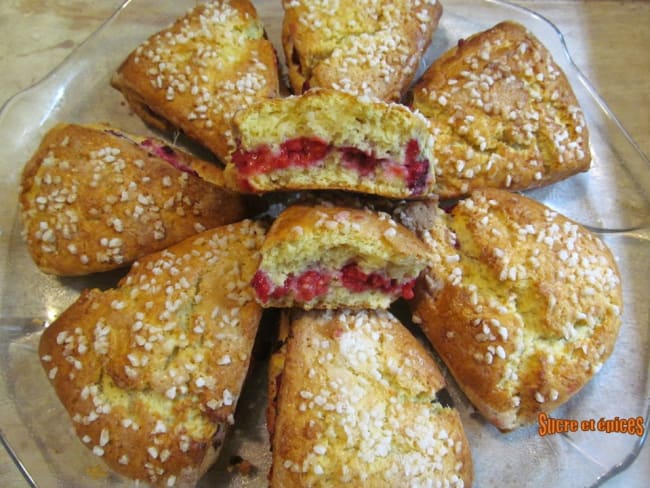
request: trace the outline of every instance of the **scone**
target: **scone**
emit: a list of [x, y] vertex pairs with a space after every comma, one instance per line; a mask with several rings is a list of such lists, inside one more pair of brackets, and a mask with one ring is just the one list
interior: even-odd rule
[[589, 169], [591, 160], [588, 132], [582, 111], [565, 75], [542, 43], [522, 26], [513, 22], [504, 22], [462, 41], [432, 64], [414, 89], [412, 106], [430, 119], [436, 138], [437, 177], [436, 192], [442, 198], [456, 198], [482, 188], [497, 188], [515, 190], [544, 186]]
[[413, 302], [414, 316], [468, 398], [486, 419], [502, 430], [510, 430], [535, 421], [540, 412], [550, 412], [576, 394], [600, 369], [613, 350], [621, 322], [622, 299], [620, 278], [614, 258], [603, 242], [577, 224], [529, 198], [501, 190], [493, 189], [475, 192], [456, 206], [449, 215], [441, 213], [421, 235], [434, 255], [430, 270], [418, 284]]
[[318, 87], [332, 88], [354, 94], [389, 101], [400, 101], [413, 78], [423, 55], [430, 43], [442, 12], [441, 3], [435, 0], [401, 0], [396, 2], [361, 0], [353, 2], [316, 2], [304, 0], [283, 0], [284, 14], [282, 40], [291, 85], [295, 94], [299, 94], [311, 88]]
[[142, 256], [165, 248], [206, 229], [241, 220], [246, 215], [246, 206], [241, 196], [223, 188], [223, 171], [212, 164], [197, 159], [158, 139], [137, 137], [106, 126], [83, 126], [72, 124], [59, 124], [47, 133], [36, 152], [23, 169], [19, 201], [25, 236], [31, 256], [42, 271], [63, 276], [80, 275], [123, 267]]
[[260, 99], [278, 96], [279, 90], [277, 61], [273, 45], [266, 39], [264, 29], [251, 2], [247, 0], [214, 0], [199, 4], [169, 27], [152, 36], [127, 57], [112, 79], [112, 85], [122, 92], [135, 113], [151, 126], [164, 131], [181, 130], [188, 136], [206, 147], [223, 161], [232, 148], [231, 119], [236, 111]]
[[314, 89], [303, 95], [261, 102], [238, 113], [235, 118], [236, 149], [231, 156], [225, 173], [231, 186], [241, 191], [263, 192], [277, 190], [335, 189], [352, 191], [394, 198], [414, 198], [428, 194], [434, 182], [433, 138], [426, 119], [401, 105], [363, 100], [348, 94], [326, 89]]
[[470, 487], [472, 482], [472, 462], [470, 449], [457, 411], [441, 404], [437, 395], [446, 384], [428, 351], [387, 311], [342, 311], [283, 311], [284, 344], [273, 357], [270, 369], [268, 423], [272, 449], [271, 487], [290, 487], [367, 486], [372, 487], [429, 486]]
[[43, 332], [38, 349], [41, 362], [59, 397], [72, 419], [76, 433], [83, 443], [117, 473], [158, 486], [193, 486], [215, 460], [229, 425], [233, 424], [235, 409], [242, 384], [247, 373], [262, 309], [254, 301], [249, 283], [257, 265], [264, 228], [259, 224], [247, 221], [213, 229], [138, 261], [115, 290], [85, 290], [79, 299]]
[[282, 212], [271, 226], [261, 250], [262, 258], [252, 283], [258, 300], [264, 307], [339, 308], [386, 308], [399, 297], [412, 298], [415, 281], [427, 263], [427, 248], [415, 235], [383, 213], [333, 206], [309, 206], [294, 205]]

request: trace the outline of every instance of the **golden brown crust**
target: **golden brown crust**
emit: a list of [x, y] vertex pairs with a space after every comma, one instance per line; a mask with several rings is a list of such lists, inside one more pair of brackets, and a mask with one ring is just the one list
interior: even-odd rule
[[[299, 306], [305, 308], [386, 308], [402, 294], [401, 284], [412, 283], [426, 265], [428, 258], [426, 246], [411, 232], [394, 221], [385, 213], [342, 207], [293, 205], [282, 212], [271, 226], [261, 250], [262, 256], [255, 283], [258, 300], [265, 306], [284, 307]], [[361, 286], [357, 289], [346, 285], [341, 271], [349, 265], [356, 265], [360, 271], [369, 275], [375, 274], [393, 280], [394, 288], [388, 289]], [[312, 280], [301, 281], [305, 273], [316, 273], [329, 279], [323, 294], [312, 296], [308, 287], [312, 284]], [[289, 287], [286, 295], [274, 296], [272, 290]], [[273, 289], [264, 291], [264, 284], [268, 283]]]
[[456, 198], [477, 189], [489, 187], [516, 190], [543, 186], [589, 169], [591, 160], [588, 134], [582, 111], [566, 77], [547, 49], [525, 27], [513, 22], [503, 22], [486, 31], [471, 36], [443, 55], [431, 65], [414, 89], [412, 107], [428, 117], [436, 134], [437, 179], [436, 192], [443, 198]]
[[283, 311], [280, 315], [280, 319], [278, 334], [278, 346], [272, 353], [269, 361], [268, 378], [268, 401], [266, 413], [267, 428], [271, 444], [273, 444], [273, 439], [275, 432], [275, 421], [277, 417], [277, 401], [284, 369], [286, 356], [287, 342], [289, 338], [291, 327], [290, 313], [287, 311]]
[[29, 251], [39, 268], [45, 272], [65, 276], [80, 275], [122, 267], [147, 254], [163, 249], [203, 230], [240, 220], [245, 216], [245, 206], [241, 196], [223, 188], [223, 171], [208, 162], [199, 160], [161, 140], [133, 136], [105, 126], [83, 126], [72, 124], [59, 124], [47, 133], [39, 148], [24, 168], [21, 182], [20, 209]]
[[[422, 242], [404, 227], [395, 223], [388, 214], [362, 209], [356, 209], [345, 207], [316, 205], [312, 206], [295, 205], [288, 208], [277, 217], [269, 231], [262, 247], [262, 254], [271, 248], [283, 243], [295, 243], [301, 240], [305, 233], [331, 234], [340, 233], [353, 233], [360, 236], [365, 236], [368, 241], [380, 242], [386, 249], [383, 255], [391, 255], [395, 254], [415, 256], [421, 259], [426, 259], [427, 251]], [[303, 229], [302, 234], [297, 228]]]
[[214, 460], [228, 425], [232, 424], [237, 399], [248, 368], [261, 310], [252, 298], [249, 282], [257, 265], [264, 227], [249, 220], [208, 231], [137, 262], [116, 288], [105, 291], [88, 290], [43, 332], [38, 349], [41, 362], [60, 399], [72, 418], [76, 432], [83, 443], [117, 472], [160, 486], [193, 486]]
[[234, 119], [237, 148], [231, 156], [226, 169], [226, 176], [232, 188], [242, 191], [262, 192], [279, 190], [338, 189], [395, 198], [420, 198], [430, 193], [434, 183], [434, 140], [426, 118], [399, 104], [368, 100], [331, 89], [319, 88], [298, 96], [263, 101], [239, 112]]
[[435, 396], [444, 386], [444, 380], [429, 353], [390, 313], [383, 311], [348, 311], [304, 312], [285, 311], [290, 327], [283, 359], [282, 377], [277, 396], [275, 430], [272, 436], [272, 468], [269, 481], [272, 487], [360, 485], [373, 486], [403, 486], [431, 480], [464, 483], [456, 486], [471, 486], [472, 476], [471, 453], [457, 412], [440, 404]]
[[318, 87], [333, 88], [354, 94], [389, 101], [400, 101], [412, 80], [423, 55], [430, 43], [442, 12], [442, 5], [435, 0], [419, 1], [410, 0], [373, 2], [365, 0], [354, 2], [313, 2], [297, 0], [283, 0], [285, 15], [283, 20], [282, 41], [288, 68], [289, 79], [294, 93], [299, 94], [310, 88]]
[[113, 78], [112, 84], [123, 93], [135, 112], [147, 123], [160, 130], [181, 129], [185, 134], [203, 145], [224, 161], [232, 148], [231, 118], [236, 111], [258, 100], [277, 96], [279, 92], [277, 61], [272, 44], [265, 37], [264, 30], [253, 5], [247, 0], [217, 0], [198, 5], [168, 28], [152, 36], [128, 56]]
[[615, 261], [609, 249], [596, 237], [578, 225], [535, 201], [514, 193], [493, 189], [474, 192], [469, 199], [461, 201], [448, 216], [442, 213], [422, 236], [432, 251], [433, 259], [430, 272], [419, 284], [413, 305], [414, 316], [470, 400], [487, 419], [503, 431], [536, 421], [539, 412], [549, 412], [568, 400], [590, 380], [612, 352], [621, 322], [622, 295], [620, 279]]

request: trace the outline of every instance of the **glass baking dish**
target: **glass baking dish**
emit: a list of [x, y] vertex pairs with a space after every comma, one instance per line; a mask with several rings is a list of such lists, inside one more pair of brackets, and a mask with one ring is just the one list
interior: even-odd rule
[[[97, 31], [41, 82], [11, 99], [0, 112], [0, 188], [5, 202], [0, 209], [0, 350], [4, 359], [0, 364], [0, 439], [30, 485], [76, 487], [130, 486], [134, 484], [109, 472], [75, 437], [70, 422], [40, 366], [36, 351], [41, 328], [74, 301], [84, 287], [114, 287], [122, 271], [84, 278], [57, 278], [40, 273], [28, 257], [17, 216], [17, 200], [20, 171], [47, 129], [59, 121], [106, 122], [132, 132], [145, 134], [150, 132], [129, 110], [119, 93], [109, 86], [109, 79], [124, 57], [140, 42], [186, 11], [187, 3], [173, 0], [129, 0]], [[549, 187], [527, 193], [598, 233], [616, 255], [623, 278], [625, 308], [621, 333], [613, 355], [594, 379], [573, 399], [554, 413], [552, 417], [581, 420], [643, 417], [647, 432], [650, 394], [648, 372], [650, 350], [647, 277], [650, 273], [650, 163], [570, 59], [559, 30], [534, 12], [499, 1], [446, 1], [440, 25], [422, 68], [460, 39], [507, 19], [523, 23], [548, 47], [569, 78], [588, 120], [593, 154], [592, 170]], [[638, 454], [646, 437], [599, 431], [540, 436], [535, 425], [504, 435], [481, 419], [448, 376], [450, 396], [461, 413], [474, 455], [476, 486], [526, 487], [549, 486], [597, 486], [627, 467]], [[216, 466], [202, 479], [200, 486], [265, 486], [270, 459], [264, 415], [266, 392], [265, 346], [253, 369], [239, 403], [235, 428], [230, 434]], [[255, 2], [281, 58], [280, 34], [282, 10], [277, 0]], [[255, 465], [251, 474], [242, 475], [228, 464], [237, 456]], [[272, 327], [262, 327], [259, 341], [268, 345], [272, 340]]]

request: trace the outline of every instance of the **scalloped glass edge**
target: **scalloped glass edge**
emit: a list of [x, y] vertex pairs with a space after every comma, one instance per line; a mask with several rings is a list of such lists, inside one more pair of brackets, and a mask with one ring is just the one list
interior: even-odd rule
[[[535, 31], [529, 23], [533, 20], [544, 25], [552, 30], [560, 47], [560, 53], [556, 50], [553, 54], [557, 62], [572, 79], [572, 84], [576, 89], [576, 79], [589, 96], [589, 102], [593, 101], [600, 115], [604, 117], [606, 124], [611, 124], [616, 130], [613, 136], [620, 137], [628, 147], [623, 148], [634, 156], [641, 165], [642, 177], [638, 180], [633, 178], [642, 189], [650, 187], [647, 183], [650, 179], [649, 175], [644, 173], [650, 168], [649, 160], [594, 88], [590, 81], [583, 74], [572, 59], [563, 34], [554, 24], [541, 15], [528, 8], [499, 0], [484, 0], [479, 7], [473, 6], [474, 10], [471, 15], [490, 4], [513, 15], [500, 16], [499, 20], [525, 18], [523, 24]], [[68, 77], [68, 81], [80, 75], [80, 67], [76, 64], [89, 60], [84, 58], [85, 53], [101, 35], [112, 28], [113, 24], [118, 23], [122, 14], [139, 0], [126, 0], [96, 31], [67, 56], [61, 64], [36, 84], [16, 94], [5, 103], [0, 110], [0, 129], [5, 125], [8, 116], [20, 111], [20, 104], [33, 95], [42, 95], [38, 92], [52, 83], [61, 83], [58, 79]], [[602, 236], [612, 235], [616, 239], [617, 237], [635, 239], [639, 241], [644, 241], [644, 251], [648, 251], [648, 222], [644, 218], [630, 225], [600, 225], [576, 218], [581, 223]], [[645, 420], [645, 434], [637, 440], [625, 456], [605, 471], [598, 474], [591, 486], [599, 486], [627, 468], [639, 455], [647, 437], [647, 431], [650, 426], [650, 406], [646, 401]], [[37, 482], [32, 477], [29, 466], [22, 463], [20, 452], [15, 448], [14, 443], [1, 429], [0, 434], [0, 440], [19, 470], [31, 486], [37, 486]], [[4, 251], [5, 260], [0, 265], [2, 276], [0, 283], [0, 289], [3, 299], [2, 316], [6, 317], [4, 303], [7, 273], [6, 264], [15, 249], [15, 242], [9, 243], [9, 233], [5, 232], [0, 238], [0, 251]], [[47, 97], [49, 103], [43, 103], [38, 109], [46, 109], [40, 116], [38, 123], [31, 124], [41, 129], [57, 115], [60, 108], [61, 93], [58, 89], [55, 97]], [[8, 210], [3, 208], [1, 218], [1, 228], [12, 228], [11, 234], [14, 238], [17, 231], [16, 216], [16, 204]], [[472, 2], [459, 2], [450, 1], [442, 3], [445, 10], [441, 23], [442, 29], [447, 16], [462, 4], [467, 4]], [[543, 190], [530, 192], [532, 196], [553, 207], [553, 195], [549, 199]], [[16, 185], [18, 172], [16, 172], [2, 186]], [[645, 385], [645, 391], [640, 393], [645, 396], [646, 400], [649, 398], [648, 372], [646, 371]], [[30, 148], [22, 148], [29, 155], [35, 146]], [[25, 332], [30, 334], [35, 331], [29, 326]], [[3, 319], [0, 326], [5, 327], [6, 323], [8, 319]], [[7, 192], [10, 196], [16, 194], [15, 190]], [[453, 399], [462, 402], [461, 397], [457, 396]], [[37, 142], [40, 138], [35, 137], [31, 142]], [[559, 53], [563, 57], [563, 63], [558, 57]], [[571, 216], [571, 212], [561, 211], [567, 215]], [[2, 344], [3, 352], [8, 345]], [[280, 48], [277, 53], [282, 57]], [[454, 380], [447, 379], [452, 385]], [[17, 317], [14, 313], [8, 317]], [[156, 30], [152, 29], [145, 36]], [[436, 50], [435, 41], [432, 49]], [[646, 339], [646, 356], [648, 351]], [[646, 360], [646, 370], [649, 365]], [[55, 285], [62, 285], [56, 281]], [[584, 100], [580, 99], [583, 106]], [[264, 15], [260, 8], [260, 14]], [[277, 10], [281, 7], [276, 5]], [[136, 46], [132, 45], [129, 50]], [[47, 319], [53, 318], [48, 315]], [[157, 27], [162, 28], [163, 24]]]

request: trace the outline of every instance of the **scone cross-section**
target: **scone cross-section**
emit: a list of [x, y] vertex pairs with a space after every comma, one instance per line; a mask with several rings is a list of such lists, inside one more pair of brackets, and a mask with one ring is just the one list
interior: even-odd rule
[[433, 137], [426, 118], [400, 105], [371, 101], [333, 90], [315, 89], [303, 95], [260, 102], [238, 113], [235, 118], [236, 149], [231, 155], [226, 171], [227, 178], [237, 190], [253, 192], [317, 189], [354, 191], [394, 198], [410, 198], [426, 196], [434, 183]]
[[388, 311], [303, 311], [284, 311], [280, 331], [283, 346], [272, 357], [270, 370], [268, 423], [272, 449], [271, 488], [351, 486], [387, 487], [431, 487], [470, 488], [473, 478], [471, 453], [458, 412], [440, 402], [439, 394], [446, 384], [429, 351]]
[[248, 368], [262, 310], [253, 298], [250, 280], [256, 268], [265, 229], [261, 224], [246, 220], [239, 223], [213, 229], [136, 262], [116, 288], [103, 291], [96, 289], [87, 290], [42, 333], [39, 346], [40, 360], [59, 398], [71, 417], [76, 434], [87, 447], [117, 473], [161, 487], [193, 487], [215, 460], [229, 425], [233, 424], [236, 405]]
[[412, 298], [415, 281], [427, 263], [427, 248], [413, 233], [395, 222], [385, 213], [341, 207], [293, 205], [282, 212], [271, 226], [261, 250], [262, 260], [252, 282], [257, 298], [264, 307], [341, 308], [386, 308], [399, 297]]

